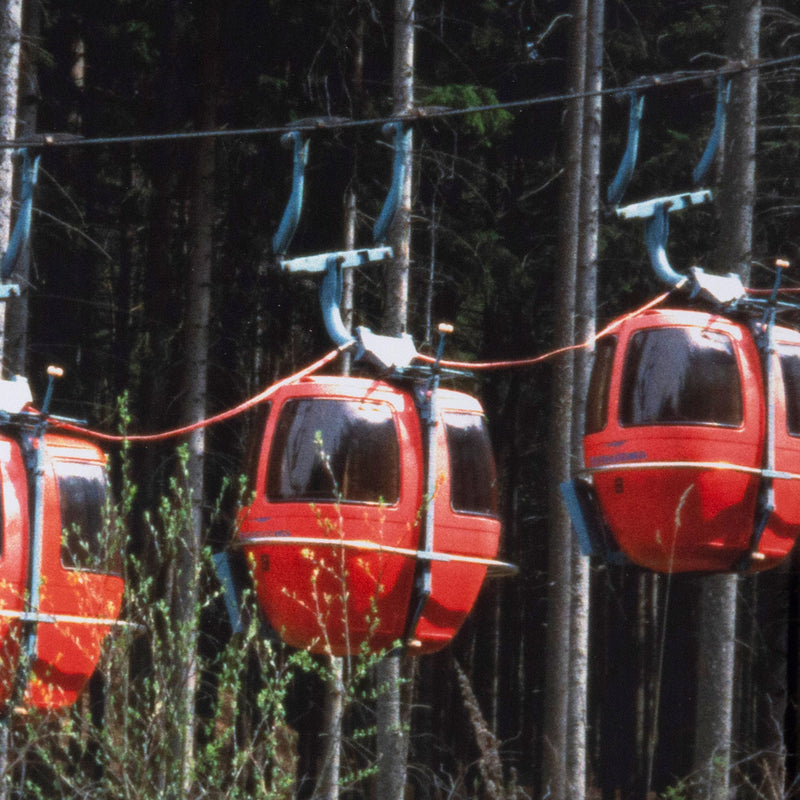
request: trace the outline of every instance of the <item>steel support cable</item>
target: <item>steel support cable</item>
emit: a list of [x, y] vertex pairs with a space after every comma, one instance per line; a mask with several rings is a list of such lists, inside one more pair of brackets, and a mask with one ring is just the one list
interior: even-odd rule
[[[56, 148], [149, 143], [207, 138], [237, 138], [270, 135], [281, 135], [301, 131], [340, 130], [370, 127], [417, 119], [422, 120], [464, 116], [468, 114], [491, 113], [500, 110], [519, 110], [539, 105], [564, 102], [598, 96], [611, 96], [628, 93], [630, 86], [603, 89], [590, 92], [563, 93], [461, 108], [418, 109], [405, 115], [357, 120], [337, 119], [327, 121], [323, 118], [317, 121], [292, 125], [270, 126], [235, 129], [223, 129], [83, 138], [66, 134], [37, 134], [30, 137], [0, 141], [0, 149], [31, 148]], [[711, 70], [644, 76], [638, 84], [643, 91], [651, 91], [689, 83], [694, 83], [721, 76], [732, 76], [752, 71], [761, 71], [800, 61], [800, 54], [780, 58], [759, 60], [751, 64], [730, 65]]]

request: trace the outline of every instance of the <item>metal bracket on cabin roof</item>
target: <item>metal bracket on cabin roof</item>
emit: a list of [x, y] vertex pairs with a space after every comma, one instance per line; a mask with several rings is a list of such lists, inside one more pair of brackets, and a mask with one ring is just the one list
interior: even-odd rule
[[716, 275], [707, 273], [699, 267], [691, 267], [688, 275], [682, 275], [671, 266], [666, 250], [669, 234], [669, 213], [678, 211], [711, 201], [713, 195], [709, 189], [694, 192], [657, 198], [617, 209], [617, 215], [623, 218], [645, 218], [645, 241], [651, 263], [656, 274], [663, 282], [672, 288], [689, 288], [690, 298], [700, 298], [718, 305], [730, 305], [745, 297], [745, 288], [738, 274]]

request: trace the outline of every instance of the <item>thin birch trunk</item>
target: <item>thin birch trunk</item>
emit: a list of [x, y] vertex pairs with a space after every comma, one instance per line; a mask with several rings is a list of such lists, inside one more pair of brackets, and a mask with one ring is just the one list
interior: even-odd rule
[[[192, 175], [190, 272], [186, 316], [186, 376], [184, 418], [190, 424], [203, 420], [207, 412], [209, 330], [211, 316], [211, 283], [213, 256], [215, 153], [215, 139], [204, 138], [197, 141]], [[188, 436], [187, 478], [192, 512], [191, 525], [181, 550], [176, 579], [176, 612], [179, 616], [180, 634], [183, 647], [184, 669], [178, 689], [180, 733], [179, 738], [182, 744], [182, 783], [185, 795], [189, 797], [193, 776], [195, 725], [195, 698], [198, 680], [197, 658], [199, 581], [204, 525], [204, 472], [206, 448], [205, 428], [199, 428]], [[215, 123], [217, 94], [217, 38], [219, 10], [214, 3], [204, 18], [203, 42], [204, 50], [200, 71], [201, 95], [198, 125], [199, 129], [212, 129]]]
[[[599, 179], [602, 118], [602, 100], [599, 93], [585, 98], [583, 111], [580, 192], [580, 206], [576, 284], [576, 308], [575, 335], [578, 342], [589, 341], [595, 332], [597, 266], [598, 258], [600, 210], [599, 198], [600, 186]], [[568, 719], [568, 742], [566, 763], [568, 792], [571, 800], [583, 800], [586, 792], [587, 764], [587, 703], [589, 660], [590, 571], [588, 558], [573, 546], [570, 648], [570, 695]], [[598, 93], [602, 88], [603, 42], [605, 0], [589, 0], [587, 11], [586, 40], [585, 92]], [[574, 367], [572, 422], [572, 441], [573, 467], [579, 469], [582, 464], [582, 437], [592, 355], [588, 349], [576, 352]]]
[[[548, 571], [549, 586], [547, 610], [545, 708], [543, 724], [543, 750], [542, 795], [557, 800], [568, 798], [566, 764], [568, 712], [569, 708], [570, 620], [572, 577], [572, 527], [560, 494], [560, 484], [570, 476], [574, 360], [570, 353], [560, 357], [554, 367], [552, 390], [549, 505], [550, 511]], [[583, 116], [582, 100], [576, 99], [566, 104], [566, 160], [560, 205], [559, 240], [559, 270], [557, 290], [556, 348], [573, 344], [575, 334], [575, 295], [578, 247]], [[580, 93], [584, 90], [587, 11], [586, 0], [574, 0], [572, 7], [573, 18], [569, 55], [569, 93]]]
[[[0, 138], [15, 139], [17, 128], [17, 102], [19, 78], [19, 66], [22, 23], [22, 0], [6, 0], [0, 7], [0, 97]], [[0, 154], [0, 247], [5, 253], [9, 242], [13, 185], [13, 168], [10, 149], [4, 149]], [[9, 754], [11, 742], [9, 717], [5, 717], [0, 724], [0, 800], [11, 795]], [[6, 303], [0, 300], [0, 365], [4, 358]]]
[[[25, 39], [20, 50], [19, 72], [20, 76], [20, 86], [18, 94], [18, 132], [23, 137], [36, 132], [39, 96], [36, 51], [40, 44], [41, 28], [41, 0], [31, 0], [25, 4], [22, 21]], [[28, 302], [30, 278], [30, 250], [26, 247], [20, 254], [12, 279], [19, 287], [19, 296], [9, 299], [4, 334], [6, 345], [3, 360], [9, 373], [27, 375], [26, 365], [28, 325]]]

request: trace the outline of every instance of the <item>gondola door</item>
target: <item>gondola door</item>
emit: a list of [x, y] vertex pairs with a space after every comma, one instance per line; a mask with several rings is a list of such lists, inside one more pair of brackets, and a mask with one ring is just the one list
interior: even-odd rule
[[35, 706], [52, 708], [72, 704], [97, 666], [102, 644], [120, 610], [123, 588], [120, 551], [109, 538], [109, 529], [105, 522], [107, 492], [104, 456], [99, 449], [86, 442], [49, 433], [45, 438], [47, 455], [44, 485], [44, 520], [40, 616], [54, 615], [55, 621], [40, 621], [37, 633], [37, 654], [28, 691], [28, 702]]
[[[481, 407], [475, 399], [459, 393], [439, 389], [437, 403], [440, 408], [437, 430], [437, 472], [434, 519], [434, 548], [437, 554], [431, 561], [431, 594], [424, 606], [410, 645], [421, 653], [436, 651], [450, 642], [473, 607], [486, 575], [487, 567], [481, 561], [495, 558], [499, 546], [500, 524], [498, 512], [497, 474], [491, 445]], [[465, 560], [448, 559], [450, 553]]]
[[[777, 360], [774, 371], [775, 383], [775, 472], [800, 476], [800, 332], [778, 326], [775, 331]], [[800, 483], [798, 479], [776, 477], [774, 481], [774, 511], [769, 517], [758, 547], [759, 557], [751, 564], [754, 570], [768, 569], [777, 565], [792, 549], [800, 531], [800, 503], [797, 498]]]

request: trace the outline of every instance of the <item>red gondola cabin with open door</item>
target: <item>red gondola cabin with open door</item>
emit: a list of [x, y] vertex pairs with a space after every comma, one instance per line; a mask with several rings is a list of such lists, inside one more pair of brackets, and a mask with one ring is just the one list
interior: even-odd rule
[[248, 557], [258, 599], [273, 628], [292, 646], [336, 655], [387, 648], [407, 636], [412, 654], [437, 651], [451, 640], [474, 605], [490, 561], [497, 553], [500, 532], [495, 467], [482, 410], [475, 398], [442, 388], [436, 392], [434, 546], [429, 558], [431, 591], [415, 618], [415, 574], [420, 562], [425, 462], [423, 427], [412, 387], [364, 378], [308, 377], [280, 388], [272, 397], [255, 474], [255, 499], [242, 515], [238, 541]]
[[774, 505], [759, 540], [753, 541], [762, 468], [765, 462], [765, 374], [750, 325], [700, 310], [651, 310], [624, 321], [614, 332], [597, 342], [587, 408], [584, 455], [602, 517], [617, 547], [633, 562], [659, 572], [729, 571], [750, 553], [749, 570], [772, 568], [790, 552], [800, 530], [800, 504], [798, 497], [800, 466], [800, 332], [778, 325], [774, 330], [777, 353], [773, 355], [775, 434]]

